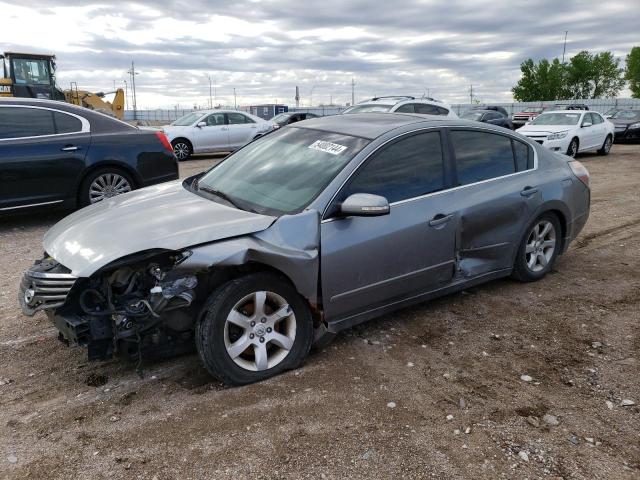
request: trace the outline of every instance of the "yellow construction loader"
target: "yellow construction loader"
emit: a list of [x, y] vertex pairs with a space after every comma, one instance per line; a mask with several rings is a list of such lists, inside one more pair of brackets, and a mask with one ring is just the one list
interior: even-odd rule
[[[4, 76], [0, 78], [0, 98], [5, 97], [40, 98], [64, 101], [114, 116], [122, 120], [124, 116], [125, 96], [123, 89], [118, 89], [112, 92], [96, 93], [80, 90], [75, 82], [71, 82], [71, 88], [64, 91], [57, 87], [55, 80], [55, 72], [56, 64], [54, 55], [46, 55], [10, 52], [6, 52], [0, 56]], [[105, 95], [115, 94], [111, 102], [104, 100]]]

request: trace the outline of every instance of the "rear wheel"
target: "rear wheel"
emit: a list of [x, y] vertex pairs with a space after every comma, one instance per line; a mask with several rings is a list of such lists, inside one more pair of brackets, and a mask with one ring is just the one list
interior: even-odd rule
[[120, 169], [113, 167], [104, 167], [93, 172], [86, 177], [82, 183], [80, 188], [79, 197], [80, 205], [83, 207], [123, 193], [126, 193], [134, 189], [134, 183], [130, 175]]
[[555, 214], [547, 213], [536, 219], [530, 226], [521, 242], [514, 264], [513, 277], [519, 280], [528, 282], [538, 280], [544, 277], [551, 269], [560, 249], [561, 241], [561, 230], [559, 222]]
[[604, 156], [608, 155], [612, 146], [613, 140], [611, 135], [607, 135], [607, 136], [602, 146], [597, 152], [599, 155], [603, 155]]
[[575, 158], [578, 152], [579, 146], [579, 142], [578, 138], [573, 138], [570, 143], [568, 147], [566, 155]]
[[171, 144], [173, 148], [174, 153], [179, 162], [188, 159], [191, 154], [193, 153], [193, 149], [191, 143], [184, 139], [180, 138], [172, 141]]
[[240, 385], [261, 381], [290, 369], [300, 366], [308, 354], [313, 338], [313, 326], [309, 309], [305, 301], [289, 283], [276, 275], [268, 273], [257, 273], [233, 280], [215, 290], [204, 307], [196, 329], [196, 344], [200, 358], [209, 372], [227, 384]]

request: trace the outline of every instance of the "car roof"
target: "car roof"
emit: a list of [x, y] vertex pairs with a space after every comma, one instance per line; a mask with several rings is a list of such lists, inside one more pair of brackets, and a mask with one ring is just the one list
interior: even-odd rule
[[5, 97], [0, 99], [0, 105], [12, 105], [42, 107], [46, 107], [78, 115], [84, 117], [90, 122], [92, 132], [102, 132], [107, 133], [120, 131], [139, 130], [123, 121], [111, 116], [80, 106], [56, 100], [25, 98]]
[[[449, 118], [442, 116], [405, 113], [356, 113], [347, 115], [334, 115], [315, 118], [296, 123], [288, 128], [304, 128], [364, 138], [371, 140], [375, 139], [392, 130], [410, 125], [414, 125], [422, 127], [457, 126], [470, 126], [477, 128], [479, 122]], [[486, 124], [487, 129], [504, 132], [504, 128]]]
[[589, 111], [585, 110], [567, 109], [561, 109], [559, 110], [546, 110], [541, 114], [558, 113], [576, 114], [587, 113], [599, 113], [597, 112]]

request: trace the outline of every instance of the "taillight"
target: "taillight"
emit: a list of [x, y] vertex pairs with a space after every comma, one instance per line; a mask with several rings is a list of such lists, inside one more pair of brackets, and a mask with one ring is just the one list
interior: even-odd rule
[[155, 134], [165, 148], [169, 153], [173, 154], [173, 148], [167, 137], [164, 133], [160, 131], [156, 131]]
[[587, 186], [589, 186], [589, 173], [585, 166], [580, 162], [576, 160], [567, 162], [569, 165], [574, 175]]

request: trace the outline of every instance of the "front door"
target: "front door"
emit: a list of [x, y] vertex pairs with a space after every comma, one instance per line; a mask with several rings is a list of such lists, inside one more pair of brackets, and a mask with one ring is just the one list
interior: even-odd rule
[[[321, 226], [321, 281], [325, 315], [329, 321], [346, 318], [370, 310], [443, 286], [451, 280], [454, 270], [455, 220], [439, 195], [427, 195], [443, 190], [446, 184], [441, 136], [439, 131], [429, 131], [403, 137], [384, 147], [366, 161], [337, 196]], [[353, 193], [369, 193], [384, 196], [391, 204], [389, 215], [375, 217], [340, 217], [338, 204]]]
[[229, 134], [225, 119], [225, 114], [216, 112], [209, 115], [199, 122], [206, 122], [205, 126], [197, 127], [192, 127], [195, 129], [194, 136], [195, 143], [194, 148], [194, 152], [229, 151]]
[[75, 194], [75, 186], [81, 173], [84, 169], [84, 158], [90, 144], [90, 132], [82, 132], [83, 126], [80, 118], [44, 108], [36, 108], [25, 106], [1, 107], [0, 113], [0, 210], [29, 205], [60, 203]]

